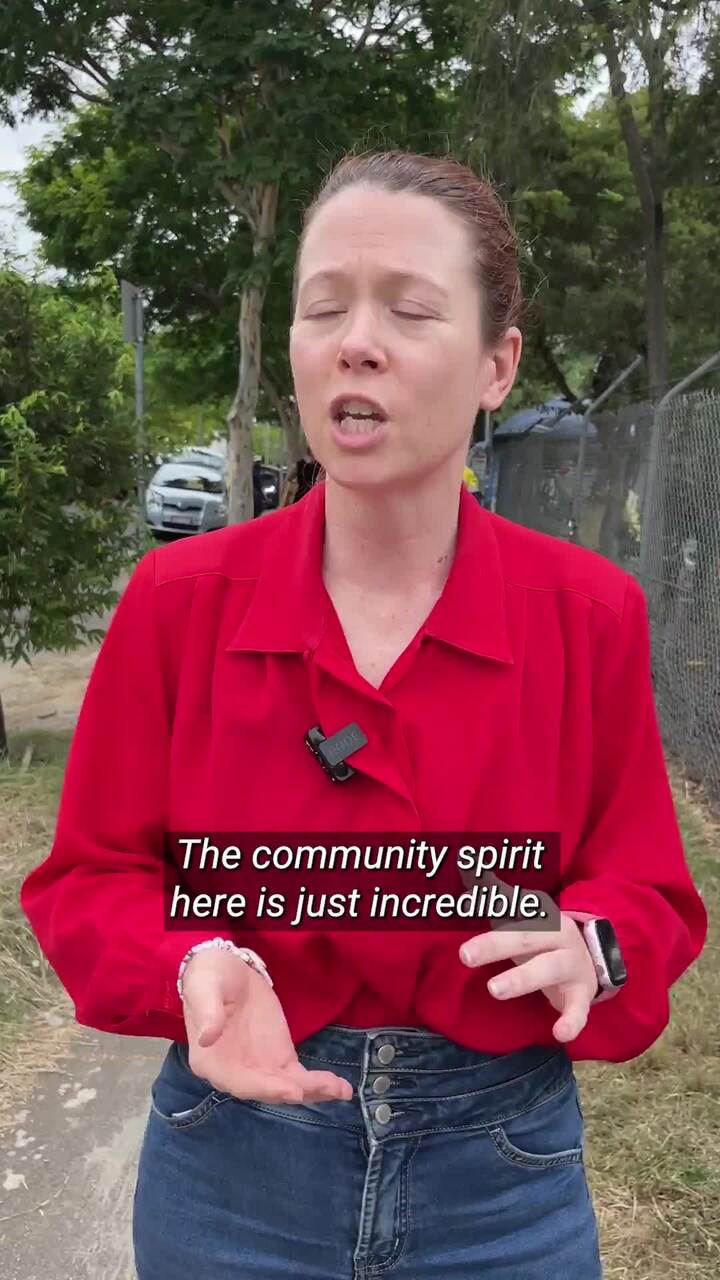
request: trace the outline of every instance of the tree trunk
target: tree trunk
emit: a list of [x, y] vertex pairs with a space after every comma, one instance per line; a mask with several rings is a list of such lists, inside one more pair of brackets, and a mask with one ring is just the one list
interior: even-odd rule
[[229, 489], [228, 524], [244, 522], [254, 517], [252, 476], [253, 458], [252, 436], [257, 398], [260, 354], [262, 309], [265, 294], [256, 286], [251, 286], [242, 292], [239, 323], [240, 364], [237, 389], [228, 417], [228, 483]]
[[262, 259], [262, 269], [250, 277], [242, 292], [238, 328], [240, 356], [237, 388], [228, 417], [228, 483], [229, 489], [228, 524], [240, 523], [253, 518], [253, 499], [252, 468], [253, 464], [252, 429], [254, 424], [260, 378], [262, 313], [266, 292], [267, 255], [276, 229], [278, 183], [263, 183], [256, 190], [256, 215], [253, 219], [253, 252], [255, 263], [259, 266]]
[[284, 397], [279, 394], [275, 385], [264, 370], [261, 374], [261, 382], [266, 395], [273, 405], [285, 435], [286, 449], [286, 461], [289, 468], [302, 456], [305, 446], [305, 442], [296, 406], [289, 397]]
[[559, 363], [549, 343], [543, 327], [539, 326], [535, 332], [533, 339], [537, 350], [551, 378], [555, 383], [560, 394], [571, 402], [575, 402], [578, 398], [571, 388]]
[[664, 120], [661, 84], [657, 78], [663, 75], [662, 64], [658, 68], [657, 59], [651, 60], [649, 68], [650, 82], [649, 90], [653, 107], [652, 114], [649, 158], [625, 84], [614, 27], [616, 12], [606, 5], [602, 30], [603, 46], [620, 127], [639, 199], [643, 218], [645, 255], [645, 304], [648, 372], [651, 397], [656, 398], [666, 390], [668, 370], [666, 327], [663, 195]]
[[646, 267], [645, 300], [647, 338], [647, 361], [650, 398], [658, 399], [667, 391], [668, 373], [665, 273], [665, 248], [662, 201], [654, 205], [652, 221], [645, 226], [645, 257]]
[[2, 697], [0, 694], [0, 760], [8, 759], [9, 749], [6, 731], [2, 701]]
[[285, 402], [283, 420], [283, 425], [286, 433], [288, 466], [292, 467], [303, 454], [305, 447], [305, 440], [296, 406]]
[[624, 419], [600, 415], [605, 421], [594, 419], [605, 453], [605, 463], [607, 470], [607, 489], [604, 512], [600, 526], [597, 550], [613, 561], [620, 561], [624, 514], [628, 493], [627, 475], [629, 459], [626, 428]]

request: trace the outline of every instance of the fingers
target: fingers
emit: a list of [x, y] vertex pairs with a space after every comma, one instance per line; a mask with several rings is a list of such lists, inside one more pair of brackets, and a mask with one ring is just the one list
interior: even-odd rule
[[316, 1070], [310, 1071], [302, 1068], [303, 1094], [303, 1101], [351, 1100], [353, 1096], [353, 1087], [350, 1082], [329, 1071]]
[[302, 1103], [352, 1099], [353, 1089], [350, 1083], [328, 1071], [307, 1071], [298, 1064], [296, 1068], [275, 1072], [250, 1069], [243, 1069], [224, 1087], [235, 1096], [243, 1100], [252, 1100], [270, 1103], [277, 1102], [298, 1104]]
[[557, 948], [559, 940], [559, 932], [535, 933], [523, 930], [498, 931], [491, 933], [477, 936], [462, 944], [459, 952], [461, 961], [470, 968], [534, 953], [552, 948]]
[[220, 1037], [225, 1027], [227, 1016], [226, 1010], [222, 1007], [211, 1011], [204, 1010], [201, 1027], [197, 1036], [199, 1046], [205, 1048], [211, 1047]]
[[194, 990], [192, 996], [186, 995], [184, 1009], [186, 1025], [197, 1040], [198, 1047], [207, 1048], [215, 1044], [225, 1029], [229, 1013], [223, 999], [220, 983], [206, 982], [200, 992]]
[[224, 1000], [222, 975], [205, 955], [193, 956], [186, 971], [183, 984], [184, 996], [184, 1013], [186, 1024], [197, 1039], [198, 1047], [210, 1048], [220, 1038], [227, 1022], [228, 1012]]
[[548, 895], [538, 894], [547, 905], [546, 919], [535, 918], [526, 922], [527, 928], [519, 929], [514, 920], [501, 921], [489, 932], [470, 938], [461, 945], [459, 955], [462, 962], [470, 967], [518, 957], [525, 957], [573, 943], [581, 936], [577, 924], [559, 911]]
[[284, 1073], [244, 1069], [238, 1075], [227, 1087], [229, 1091], [242, 1100], [273, 1102], [300, 1103], [304, 1100], [302, 1085]]
[[576, 958], [572, 952], [564, 949], [543, 953], [527, 960], [515, 968], [492, 978], [488, 983], [490, 994], [499, 999], [509, 999], [559, 984], [570, 982], [575, 976]]
[[590, 1002], [586, 993], [577, 983], [568, 988], [567, 999], [561, 1016], [553, 1026], [553, 1034], [558, 1041], [565, 1043], [576, 1038], [587, 1024]]

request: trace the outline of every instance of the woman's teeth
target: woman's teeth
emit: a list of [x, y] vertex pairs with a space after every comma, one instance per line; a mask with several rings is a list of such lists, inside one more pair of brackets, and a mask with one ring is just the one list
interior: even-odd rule
[[376, 428], [378, 424], [378, 420], [368, 416], [363, 417], [347, 414], [342, 417], [339, 421], [339, 427], [344, 433], [351, 434], [368, 434]]

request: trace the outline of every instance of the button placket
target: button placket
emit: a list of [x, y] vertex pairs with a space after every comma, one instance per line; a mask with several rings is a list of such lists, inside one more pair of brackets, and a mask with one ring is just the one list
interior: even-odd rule
[[[390, 1041], [385, 1041], [376, 1046], [372, 1046], [370, 1056], [375, 1064], [375, 1073], [371, 1068], [368, 1082], [375, 1097], [384, 1095], [391, 1087], [393, 1082], [390, 1076], [384, 1072], [377, 1073], [377, 1066], [385, 1067], [395, 1059], [397, 1052], [395, 1047]], [[378, 1126], [386, 1126], [395, 1115], [391, 1106], [386, 1102], [380, 1102], [379, 1105], [370, 1107], [373, 1123]]]

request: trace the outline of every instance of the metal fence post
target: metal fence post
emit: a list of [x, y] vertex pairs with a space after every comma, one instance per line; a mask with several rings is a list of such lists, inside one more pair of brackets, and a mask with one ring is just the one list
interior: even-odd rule
[[662, 522], [658, 519], [657, 528], [651, 530], [653, 519], [653, 506], [657, 497], [657, 484], [661, 435], [661, 426], [663, 414], [671, 400], [709, 371], [720, 365], [720, 352], [717, 352], [673, 387], [669, 389], [659, 402], [657, 407], [651, 435], [648, 465], [648, 474], [643, 499], [641, 515], [641, 537], [639, 579], [647, 591], [647, 583], [651, 538], [659, 533], [662, 540]]
[[145, 523], [145, 454], [146, 446], [144, 426], [144, 303], [142, 293], [139, 287], [125, 280], [121, 280], [121, 302], [123, 318], [123, 336], [125, 341], [135, 345], [135, 408], [138, 456], [138, 462], [136, 479], [137, 485], [138, 519], [138, 537], [142, 548]]
[[582, 498], [582, 491], [586, 454], [587, 430], [590, 416], [630, 375], [643, 362], [644, 358], [642, 354], [638, 354], [631, 363], [619, 374], [605, 391], [586, 407], [583, 416], [577, 463], [577, 470], [575, 487], [571, 507], [571, 514], [568, 522], [569, 540], [576, 541], [579, 524], [579, 515]]

